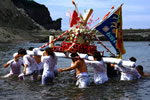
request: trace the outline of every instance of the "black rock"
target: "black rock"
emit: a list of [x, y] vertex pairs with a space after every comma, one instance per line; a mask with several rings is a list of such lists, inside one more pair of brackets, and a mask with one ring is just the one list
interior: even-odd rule
[[53, 21], [50, 15], [50, 11], [49, 13], [48, 8], [43, 5], [39, 4], [32, 0], [12, 0], [13, 3], [19, 8], [25, 9], [24, 10], [28, 15], [30, 17], [36, 22], [42, 26], [46, 29], [50, 29], [61, 30], [61, 18], [60, 18], [55, 21]]

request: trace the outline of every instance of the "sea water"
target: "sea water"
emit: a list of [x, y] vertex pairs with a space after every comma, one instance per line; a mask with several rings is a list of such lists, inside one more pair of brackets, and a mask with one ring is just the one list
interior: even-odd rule
[[[90, 87], [85, 89], [80, 89], [75, 86], [75, 79], [74, 75], [69, 73], [70, 72], [63, 72], [58, 75], [54, 80], [53, 84], [52, 84], [48, 86], [41, 86], [41, 85], [40, 81], [34, 82], [30, 80], [23, 81], [19, 80], [16, 78], [0, 78], [0, 100], [52, 100], [104, 100], [149, 100], [150, 94], [150, 79], [149, 77], [137, 80], [131, 81], [121, 81], [120, 82], [118, 78], [110, 78], [109, 81], [101, 85], [97, 86], [93, 83], [93, 72], [92, 68], [88, 67], [88, 71], [91, 83]], [[123, 59], [128, 60], [129, 57], [133, 56], [137, 58], [137, 63], [135, 64], [139, 65], [140, 64], [144, 66], [144, 71], [148, 73], [150, 73], [150, 45], [149, 47], [150, 42], [124, 42], [126, 53], [127, 54], [123, 55]], [[4, 69], [2, 65], [8, 61], [8, 60], [12, 59], [12, 55], [20, 48], [24, 48], [26, 49], [32, 46], [33, 47], [39, 47], [43, 45], [43, 43], [30, 43], [26, 42], [24, 43], [10, 43], [0, 44], [0, 76], [2, 76], [8, 73], [9, 73], [9, 68]], [[69, 59], [62, 58], [58, 58], [58, 68], [62, 68], [69, 67], [71, 63], [71, 60]], [[104, 43], [112, 52], [116, 53], [114, 48], [113, 48], [109, 42], [104, 42]], [[99, 44], [95, 44], [97, 45], [99, 50], [103, 50], [105, 53], [104, 54], [109, 56], [109, 52], [106, 52], [106, 50]]]

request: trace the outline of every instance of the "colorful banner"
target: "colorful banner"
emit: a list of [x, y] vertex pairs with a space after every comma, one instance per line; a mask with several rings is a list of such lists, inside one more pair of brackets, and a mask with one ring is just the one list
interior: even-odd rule
[[124, 48], [123, 41], [122, 26], [122, 4], [113, 14], [108, 17], [100, 24], [96, 27], [97, 30], [106, 36], [107, 39], [111, 42], [112, 46], [116, 49], [117, 53], [117, 55], [118, 53], [120, 57], [121, 55], [126, 53], [125, 49]]

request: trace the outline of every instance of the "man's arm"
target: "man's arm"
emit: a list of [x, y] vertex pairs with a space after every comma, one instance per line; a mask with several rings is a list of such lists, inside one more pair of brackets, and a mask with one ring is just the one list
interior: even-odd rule
[[13, 59], [9, 61], [5, 64], [4, 63], [4, 68], [7, 68], [13, 61]]
[[4, 68], [6, 68], [11, 64], [9, 63], [5, 64], [4, 63]]
[[78, 62], [75, 62], [73, 66], [66, 68], [63, 69], [59, 69], [58, 72], [67, 71], [72, 70], [78, 67]]
[[26, 64], [24, 64], [24, 66], [23, 73], [26, 74], [26, 69], [28, 65]]

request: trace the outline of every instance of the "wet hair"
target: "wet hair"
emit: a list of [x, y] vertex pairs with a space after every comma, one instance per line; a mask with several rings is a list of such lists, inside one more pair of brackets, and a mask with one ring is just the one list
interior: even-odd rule
[[140, 69], [143, 73], [143, 66], [142, 65], [138, 65], [136, 68]]
[[76, 53], [72, 53], [70, 56], [73, 58], [77, 58], [75, 57], [80, 56]]
[[101, 56], [100, 52], [94, 52], [93, 57], [97, 59], [97, 61], [101, 61], [102, 60], [102, 56]]
[[130, 57], [129, 60], [135, 62], [136, 62], [136, 58], [134, 57]]
[[24, 48], [20, 48], [18, 51], [18, 54], [22, 54], [26, 55], [27, 53], [25, 49]]
[[27, 49], [32, 51], [34, 48], [35, 47], [30, 47]]
[[45, 50], [47, 54], [53, 57], [54, 57], [54, 55], [53, 48], [46, 48]]

